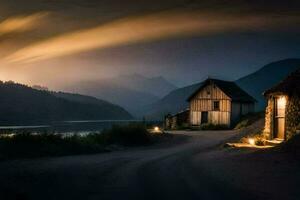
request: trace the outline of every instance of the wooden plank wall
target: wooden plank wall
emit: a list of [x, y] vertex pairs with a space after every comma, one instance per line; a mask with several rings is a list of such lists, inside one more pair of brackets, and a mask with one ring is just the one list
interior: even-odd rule
[[209, 85], [202, 89], [194, 98], [195, 99], [225, 99], [230, 100], [230, 98], [221, 90], [216, 86], [212, 84], [210, 85]]
[[[209, 123], [218, 124], [223, 124], [230, 125], [231, 121], [230, 122], [231, 116], [230, 112], [223, 112], [215, 111], [211, 111], [209, 112], [208, 113], [208, 119]], [[201, 112], [197, 111], [191, 111], [191, 115], [190, 120], [191, 125], [197, 126], [201, 124]]]
[[201, 121], [201, 112], [195, 111], [190, 111], [190, 116], [191, 114], [190, 119], [190, 121], [191, 125], [195, 126], [200, 125]]
[[238, 118], [239, 120], [240, 114], [240, 110], [241, 106], [240, 103], [234, 102], [232, 102], [232, 107], [231, 118], [232, 122], [237, 122]]
[[230, 125], [230, 112], [223, 112], [212, 111], [210, 112], [209, 113], [209, 114], [208, 118], [210, 123], [215, 124], [225, 124]]
[[237, 122], [240, 118], [240, 117], [249, 113], [253, 113], [255, 110], [255, 105], [252, 103], [244, 103], [232, 102], [232, 111], [231, 116], [232, 122]]
[[191, 100], [190, 107], [191, 111], [214, 111], [213, 108], [213, 101], [219, 101], [220, 103], [220, 112], [231, 112], [231, 101], [229, 100], [221, 100], [215, 99], [211, 100], [205, 99], [197, 99], [192, 101]]
[[243, 103], [242, 106], [242, 115], [247, 115], [245, 114], [251, 113], [255, 111], [254, 104], [252, 103]]
[[[190, 105], [190, 113], [191, 125], [200, 125], [201, 121], [201, 112], [204, 111], [210, 112], [208, 114], [208, 119], [209, 123], [218, 124], [226, 124], [230, 125], [231, 99], [223, 92], [217, 87], [213, 85], [209, 85], [204, 88], [191, 100]], [[218, 111], [214, 111], [213, 108], [213, 101], [219, 101], [220, 103], [220, 110]]]

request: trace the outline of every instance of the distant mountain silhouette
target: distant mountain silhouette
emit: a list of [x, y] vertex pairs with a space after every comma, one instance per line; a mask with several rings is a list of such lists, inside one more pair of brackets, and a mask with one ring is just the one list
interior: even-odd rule
[[118, 119], [132, 119], [131, 115], [121, 107], [109, 103], [95, 98], [74, 94], [50, 92], [43, 90], [37, 90], [30, 87], [12, 82], [0, 82], [0, 124], [27, 124], [50, 123], [55, 121], [76, 120], [84, 120], [109, 119], [113, 120]]
[[[264, 91], [279, 82], [290, 73], [294, 71], [300, 67], [300, 59], [286, 59], [280, 61], [274, 62], [264, 66], [259, 70], [251, 74], [237, 80], [236, 83], [243, 89], [248, 93], [258, 100], [256, 107], [258, 111], [264, 110], [265, 106], [265, 100], [262, 95], [263, 91]], [[164, 115], [169, 113], [173, 114], [182, 110], [188, 108], [188, 104], [186, 100], [202, 83], [198, 83], [196, 84], [174, 90], [164, 97], [158, 101], [148, 106], [142, 111], [140, 111], [146, 118], [151, 119], [162, 119]]]
[[177, 89], [173, 91], [155, 103], [147, 106], [145, 108], [143, 113], [141, 110], [142, 115], [146, 117], [146, 119], [163, 119], [164, 115], [168, 114], [169, 113], [173, 114], [179, 111], [187, 109], [188, 105], [187, 98], [193, 93], [200, 87], [202, 83], [199, 83], [185, 87]]
[[148, 78], [138, 74], [131, 75], [125, 75], [110, 79], [101, 80], [93, 81], [84, 81], [74, 84], [67, 86], [62, 89], [65, 91], [78, 93], [96, 97], [116, 104], [121, 106], [133, 114], [137, 114], [140, 108], [153, 103], [159, 100], [160, 98], [176, 88], [176, 87], [167, 81], [162, 77]]
[[133, 74], [131, 75], [124, 75], [117, 78], [111, 80], [115, 83], [119, 83], [119, 84], [131, 89], [134, 90], [147, 93], [155, 96], [161, 98], [168, 94], [170, 92], [178, 88], [172, 84], [165, 79], [164, 77], [160, 76], [156, 77], [148, 78], [139, 74]]
[[286, 59], [280, 61], [274, 62], [267, 65], [266, 65], [259, 70], [249, 75], [237, 80], [236, 83], [242, 88], [258, 100], [257, 109], [259, 110], [263, 110], [265, 106], [265, 100], [262, 94], [264, 91], [275, 85], [285, 78], [287, 75], [296, 70], [300, 68], [300, 59]]

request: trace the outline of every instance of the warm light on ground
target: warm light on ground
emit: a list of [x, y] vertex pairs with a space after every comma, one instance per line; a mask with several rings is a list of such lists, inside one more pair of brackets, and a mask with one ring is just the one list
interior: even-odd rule
[[245, 143], [226, 143], [226, 145], [230, 146], [228, 147], [239, 148], [249, 148], [262, 149], [271, 148], [274, 146], [267, 145], [261, 146], [253, 145]]
[[150, 134], [151, 133], [155, 133], [160, 134], [158, 133], [163, 133], [162, 129], [160, 127], [156, 126], [152, 127], [154, 128], [149, 129]]
[[248, 141], [249, 144], [254, 146], [255, 144], [255, 139], [253, 138], [249, 138]]
[[226, 143], [226, 146], [236, 148], [256, 148], [258, 149], [271, 148], [276, 146], [283, 142], [283, 140], [274, 139], [272, 140], [267, 140], [260, 137], [255, 137], [256, 136], [252, 137], [244, 138], [239, 142], [235, 143]]

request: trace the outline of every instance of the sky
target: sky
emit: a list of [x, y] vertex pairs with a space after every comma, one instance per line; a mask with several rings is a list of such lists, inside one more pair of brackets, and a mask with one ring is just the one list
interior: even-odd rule
[[296, 0], [250, 0], [129, 0], [25, 0], [0, 0], [0, 80], [12, 80], [31, 85], [37, 84], [47, 86], [54, 89], [58, 89], [66, 83], [88, 80], [105, 79], [125, 74], [138, 73], [149, 77], [156, 76], [162, 76], [178, 86], [182, 86], [201, 81], [209, 76], [229, 80], [234, 80], [250, 73], [271, 62], [287, 58], [300, 58], [300, 2]]

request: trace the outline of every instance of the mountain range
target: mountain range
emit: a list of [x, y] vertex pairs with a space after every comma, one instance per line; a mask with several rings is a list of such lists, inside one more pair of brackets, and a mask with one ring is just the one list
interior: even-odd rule
[[[264, 110], [266, 102], [262, 94], [265, 90], [271, 87], [281, 81], [285, 77], [292, 72], [300, 68], [300, 59], [287, 59], [274, 62], [264, 66], [257, 71], [251, 74], [241, 78], [234, 82], [238, 85], [257, 100], [256, 110], [260, 111]], [[145, 107], [143, 111], [140, 112], [148, 119], [163, 119], [164, 115], [169, 114], [167, 113], [173, 114], [180, 111], [188, 108], [188, 104], [187, 99], [195, 90], [201, 86], [202, 82], [200, 82], [195, 84], [174, 90], [164, 97], [158, 101]]]
[[[57, 121], [80, 120], [104, 120], [133, 119], [132, 115], [127, 112], [127, 109], [138, 118], [144, 117], [148, 120], [162, 120], [164, 116], [169, 113], [173, 114], [180, 111], [188, 108], [187, 98], [196, 90], [201, 86], [202, 82], [180, 88], [178, 88], [161, 77], [148, 78], [137, 74], [133, 74], [110, 79], [77, 83], [73, 85], [69, 85], [69, 90], [75, 90], [76, 93], [60, 92], [48, 91], [47, 87], [36, 86], [32, 87], [12, 82], [0, 82], [0, 108], [1, 112], [0, 119], [0, 124], [32, 124], [49, 123]], [[271, 63], [264, 66], [257, 71], [251, 74], [237, 80], [234, 82], [251, 95], [258, 100], [256, 107], [257, 111], [263, 110], [265, 106], [265, 100], [261, 93], [279, 82], [290, 73], [300, 68], [300, 59], [287, 59]]]
[[141, 108], [156, 102], [161, 98], [177, 88], [177, 87], [172, 84], [166, 80], [162, 77], [155, 77], [149, 78], [139, 74], [133, 74], [131, 75], [124, 75], [108, 79], [104, 79], [91, 81], [83, 81], [75, 83], [65, 86], [62, 90], [74, 93], [78, 93], [91, 96], [108, 101], [121, 106], [136, 116], [137, 116]]
[[0, 124], [10, 125], [35, 124], [48, 123], [60, 121], [77, 120], [102, 120], [132, 119], [132, 116], [125, 110], [119, 106], [95, 98], [82, 95], [58, 92], [50, 92], [46, 90], [38, 90], [25, 85], [20, 84], [9, 81], [9, 82], [0, 82], [0, 92], [1, 96], [0, 101], [0, 108], [1, 112], [0, 119]]

